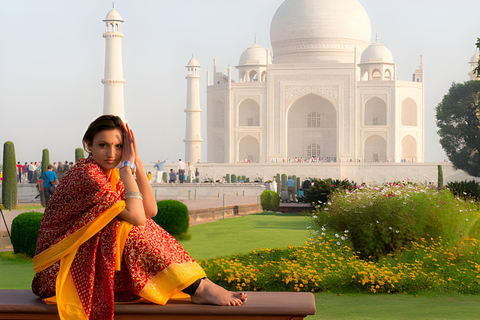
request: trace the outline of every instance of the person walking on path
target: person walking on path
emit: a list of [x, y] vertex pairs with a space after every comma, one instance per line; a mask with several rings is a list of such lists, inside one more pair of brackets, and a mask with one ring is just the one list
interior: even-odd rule
[[160, 160], [154, 165], [154, 169], [155, 167], [157, 171], [156, 179], [156, 183], [162, 183], [163, 181], [162, 182], [164, 168], [164, 164], [167, 160], [166, 158], [165, 160], [161, 162]]
[[178, 168], [179, 182], [182, 183], [184, 182], [185, 173], [186, 165], [182, 160], [183, 159], [179, 159], [178, 166]]
[[193, 183], [194, 183], [196, 178], [195, 177], [195, 168], [191, 162], [188, 162], [189, 170], [190, 182]]
[[294, 180], [290, 177], [288, 177], [286, 184], [288, 188], [288, 195], [289, 201], [294, 202], [295, 202], [295, 191], [294, 193], [295, 184]]
[[169, 183], [175, 183], [176, 179], [176, 173], [172, 170], [174, 169], [170, 169], [169, 178]]
[[53, 193], [55, 190], [55, 186], [59, 184], [58, 176], [57, 175], [53, 170], [53, 165], [48, 165], [48, 169], [42, 175], [40, 179], [42, 180], [43, 189], [45, 194], [45, 201], [46, 205], [48, 204], [50, 197]]

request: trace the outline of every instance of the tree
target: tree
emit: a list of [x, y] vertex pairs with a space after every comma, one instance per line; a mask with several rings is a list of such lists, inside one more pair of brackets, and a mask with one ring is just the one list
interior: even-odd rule
[[[3, 157], [3, 170], [2, 193], [2, 203], [5, 208], [16, 207], [17, 203], [17, 176], [18, 170], [16, 166], [15, 152], [14, 143], [10, 141], [4, 142]], [[10, 190], [12, 194], [11, 203], [10, 202]]]
[[480, 81], [473, 80], [463, 83], [453, 83], [450, 89], [436, 109], [436, 122], [439, 129], [440, 142], [449, 159], [455, 168], [463, 170], [473, 176], [480, 177]]

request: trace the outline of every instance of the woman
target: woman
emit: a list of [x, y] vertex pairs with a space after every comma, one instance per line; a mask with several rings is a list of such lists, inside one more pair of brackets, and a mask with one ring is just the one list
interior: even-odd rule
[[[170, 235], [149, 218], [156, 216], [157, 208], [155, 198], [138, 153], [133, 133], [117, 116], [105, 115], [91, 123], [83, 138], [84, 149], [89, 153], [89, 158], [80, 160], [64, 176], [62, 182], [50, 199], [40, 227], [34, 266], [36, 273], [32, 285], [33, 292], [49, 303], [57, 303], [60, 319], [113, 319], [114, 301], [125, 302], [141, 299], [164, 305], [173, 296], [189, 294], [193, 303], [239, 306], [246, 301], [246, 294], [229, 292], [206, 278], [203, 270]], [[133, 175], [136, 171], [136, 182]]]

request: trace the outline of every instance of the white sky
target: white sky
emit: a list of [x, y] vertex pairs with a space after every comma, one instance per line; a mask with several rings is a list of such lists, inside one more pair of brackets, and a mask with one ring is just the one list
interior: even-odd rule
[[[17, 161], [40, 161], [42, 150], [48, 147], [51, 161], [74, 161], [74, 149], [81, 146], [81, 139], [88, 124], [103, 112], [103, 84], [105, 44], [103, 20], [112, 6], [112, 1], [88, 0], [0, 0], [0, 144], [12, 140], [15, 144]], [[206, 141], [205, 121], [206, 117], [206, 68], [213, 70], [213, 58], [217, 57], [217, 70], [226, 73], [228, 65], [236, 66], [242, 52], [251, 45], [256, 34], [258, 44], [271, 49], [269, 34], [271, 19], [283, 0], [116, 0], [115, 6], [125, 21], [121, 27], [125, 37], [123, 41], [123, 57], [126, 116], [137, 137], [142, 160], [146, 163], [166, 158], [173, 161], [184, 156], [186, 87], [185, 68], [193, 53], [202, 66], [201, 99], [203, 126], [202, 138]], [[475, 51], [476, 38], [480, 36], [480, 28], [476, 14], [480, 11], [480, 1], [476, 0], [394, 0], [359, 0], [369, 15], [372, 26], [372, 43], [378, 33], [378, 40], [390, 49], [398, 66], [399, 80], [410, 80], [423, 54], [425, 73], [425, 158], [427, 162], [442, 161], [445, 157], [438, 140], [434, 109], [448, 90], [452, 82], [468, 81], [468, 62]], [[202, 158], [206, 161], [206, 145], [204, 141]], [[239, 75], [233, 67], [235, 81]]]

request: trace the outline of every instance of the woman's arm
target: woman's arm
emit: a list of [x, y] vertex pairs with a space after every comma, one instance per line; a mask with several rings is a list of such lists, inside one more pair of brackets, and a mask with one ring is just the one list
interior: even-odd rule
[[[135, 225], [143, 225], [147, 220], [143, 203], [143, 200], [136, 197], [128, 197], [127, 195], [131, 193], [139, 193], [140, 191], [138, 186], [134, 178], [130, 167], [124, 167], [119, 169], [120, 171], [120, 177], [124, 184], [126, 199], [125, 198], [126, 208], [117, 216], [120, 218]], [[123, 135], [122, 162], [126, 161], [135, 162], [135, 149], [133, 135], [130, 129], [124, 126]]]
[[120, 168], [120, 176], [124, 184], [126, 194], [129, 192], [139, 192], [143, 195], [143, 200], [136, 198], [126, 198], [127, 207], [119, 215], [119, 217], [135, 225], [139, 225], [145, 223], [147, 219], [151, 218], [157, 214], [157, 206], [153, 191], [146, 175], [143, 164], [138, 154], [136, 143], [133, 133], [127, 125], [124, 129], [124, 141], [122, 153], [122, 161], [128, 161], [135, 162], [136, 168], [136, 182], [129, 167]]

